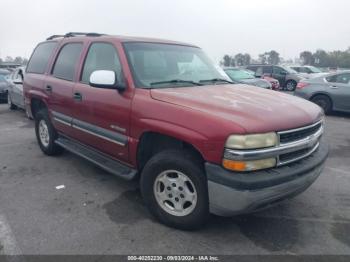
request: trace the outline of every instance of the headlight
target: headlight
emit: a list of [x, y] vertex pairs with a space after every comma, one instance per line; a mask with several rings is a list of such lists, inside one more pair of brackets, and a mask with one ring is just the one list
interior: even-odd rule
[[276, 133], [272, 132], [270, 133], [261, 134], [243, 135], [232, 135], [227, 139], [225, 147], [227, 148], [234, 149], [253, 149], [269, 147], [276, 146], [278, 142], [278, 138]]

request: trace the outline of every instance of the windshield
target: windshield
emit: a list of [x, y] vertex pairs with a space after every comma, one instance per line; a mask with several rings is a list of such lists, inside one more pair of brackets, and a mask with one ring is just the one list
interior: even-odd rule
[[[199, 86], [197, 83], [204, 80], [213, 79], [219, 79], [224, 77], [218, 71], [210, 60], [201, 49], [194, 47], [170, 44], [148, 43], [124, 43], [124, 48], [125, 48], [129, 64], [137, 87], [144, 88], [157, 88], [179, 86]], [[199, 85], [209, 84], [212, 82], [208, 81]]]
[[312, 66], [307, 67], [310, 69], [312, 73], [322, 73], [322, 71], [316, 67]]
[[255, 78], [253, 74], [249, 72], [244, 70], [234, 69], [226, 69], [225, 71], [229, 77], [233, 80], [251, 79]]

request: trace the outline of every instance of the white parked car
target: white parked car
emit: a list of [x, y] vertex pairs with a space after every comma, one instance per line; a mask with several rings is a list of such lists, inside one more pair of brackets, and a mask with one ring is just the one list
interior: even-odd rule
[[23, 86], [23, 82], [25, 71], [25, 67], [19, 67], [14, 71], [13, 71], [8, 80], [9, 84], [8, 89], [7, 95], [8, 93], [8, 99], [7, 99], [9, 107], [12, 110], [19, 108], [25, 109], [24, 99]]

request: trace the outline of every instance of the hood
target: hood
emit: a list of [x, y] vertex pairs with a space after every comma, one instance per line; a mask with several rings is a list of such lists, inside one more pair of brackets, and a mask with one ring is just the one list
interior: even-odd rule
[[250, 79], [241, 79], [240, 82], [246, 84], [252, 85], [264, 88], [269, 88], [271, 87], [268, 81], [261, 79], [254, 78]]
[[319, 120], [323, 114], [321, 109], [316, 105], [306, 100], [282, 93], [243, 84], [237, 84], [233, 85], [218, 85], [195, 87], [156, 89], [151, 89], [151, 97], [156, 100], [203, 112], [203, 113], [216, 119], [220, 118], [224, 121], [228, 121], [245, 129], [247, 133], [255, 133], [285, 130], [305, 126], [313, 123]]

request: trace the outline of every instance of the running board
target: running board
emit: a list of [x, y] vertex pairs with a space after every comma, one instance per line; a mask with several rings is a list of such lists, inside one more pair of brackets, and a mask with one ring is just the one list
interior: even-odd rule
[[97, 151], [68, 138], [63, 137], [59, 137], [55, 142], [57, 144], [67, 150], [91, 162], [110, 173], [111, 173], [126, 180], [132, 180], [137, 174], [137, 170], [131, 168], [122, 163], [111, 158]]

